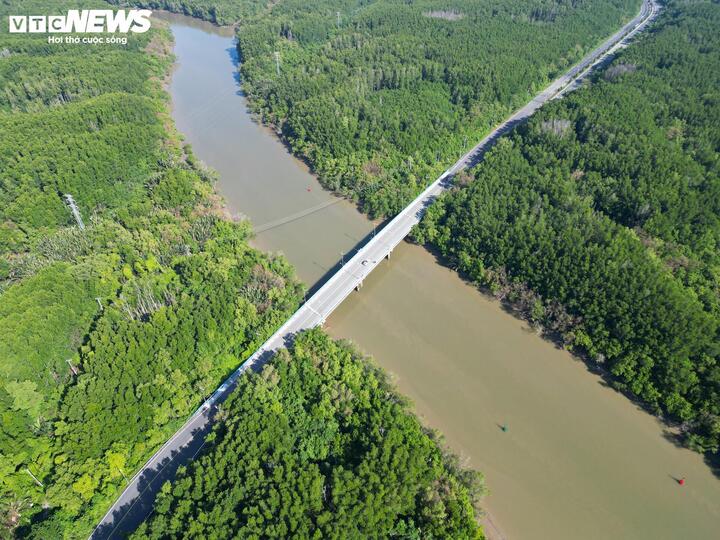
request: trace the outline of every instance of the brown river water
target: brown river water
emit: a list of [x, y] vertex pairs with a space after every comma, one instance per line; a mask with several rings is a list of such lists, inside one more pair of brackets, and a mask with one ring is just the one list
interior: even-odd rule
[[[493, 521], [485, 526], [494, 537], [520, 540], [633, 539], [720, 539], [720, 484], [699, 455], [673, 445], [665, 436], [664, 425], [609, 388], [581, 362], [544, 339], [434, 259], [424, 248], [404, 243], [330, 318], [326, 327], [333, 336], [351, 339], [393, 375], [401, 391], [412, 399], [425, 424], [442, 432], [451, 448], [471, 466], [485, 473], [491, 494], [483, 501]], [[161, 14], [172, 26], [177, 64], [170, 87], [176, 125], [193, 147], [198, 157], [221, 173], [218, 188], [232, 212], [248, 216], [259, 231], [253, 243], [263, 250], [283, 252], [311, 288], [375, 227], [350, 204], [325, 192], [303, 164], [292, 157], [271, 132], [253, 122], [238, 86], [232, 31], [180, 16]], [[680, 487], [675, 479], [685, 476], [686, 484]]]

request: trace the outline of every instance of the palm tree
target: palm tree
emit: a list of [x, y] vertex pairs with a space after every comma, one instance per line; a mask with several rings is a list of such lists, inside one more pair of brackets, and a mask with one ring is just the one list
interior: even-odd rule
[[15, 498], [13, 494], [5, 493], [0, 502], [0, 518], [2, 525], [3, 533], [11, 533], [9, 537], [12, 537], [12, 532], [19, 526], [21, 517], [24, 511], [32, 506], [30, 497], [19, 498]]

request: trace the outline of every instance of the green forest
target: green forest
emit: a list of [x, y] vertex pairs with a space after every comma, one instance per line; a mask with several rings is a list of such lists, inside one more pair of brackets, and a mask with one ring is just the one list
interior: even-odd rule
[[[119, 47], [50, 46], [42, 34], [9, 35], [6, 15], [41, 12], [47, 1], [4, 0], [0, 5], [0, 471], [0, 538], [84, 539], [132, 475], [238, 364], [250, 355], [300, 304], [305, 290], [284, 258], [250, 248], [251, 224], [231, 219], [214, 189], [215, 174], [199, 161], [174, 128], [164, 87], [172, 62], [170, 33], [159, 25]], [[716, 1], [671, 2], [654, 29], [614, 60], [584, 88], [550, 104], [500, 142], [470, 174], [461, 174], [453, 191], [432, 206], [414, 235], [451, 265], [609, 376], [615, 386], [678, 425], [685, 445], [716, 456], [720, 442], [719, 262], [720, 152], [720, 7]], [[317, 0], [137, 0], [132, 4], [174, 10], [215, 22], [237, 24], [242, 80], [254, 112], [315, 168], [325, 186], [352, 199], [371, 216], [391, 216], [504, 117], [638, 11], [640, 0], [455, 0]], [[241, 379], [238, 390], [224, 406], [204, 452], [161, 491], [155, 512], [134, 538], [323, 537], [480, 538], [478, 499], [485, 492], [481, 475], [460, 468], [435, 434], [425, 430], [382, 372], [353, 347], [311, 330], [261, 372]], [[54, 8], [108, 6], [99, 0], [58, 0]], [[77, 224], [65, 195], [75, 200], [84, 225]]]
[[545, 106], [529, 121], [501, 140], [472, 173], [462, 177], [452, 192], [430, 208], [414, 237], [436, 249], [450, 265], [513, 306], [516, 310], [610, 375], [615, 386], [644, 402], [652, 410], [678, 424], [684, 444], [699, 451], [717, 454], [720, 443], [720, 364], [718, 358], [720, 247], [720, 93], [720, 5], [716, 2], [671, 2], [651, 31], [623, 52], [584, 88]]
[[[161, 29], [131, 36], [126, 47], [49, 45], [44, 35], [15, 35], [0, 31], [0, 365], [0, 538], [85, 538], [126, 481], [218, 384], [295, 310], [304, 292], [291, 267], [282, 259], [249, 248], [250, 224], [228, 220], [213, 189], [214, 178], [174, 133], [162, 84], [172, 62], [169, 31]], [[3, 25], [9, 13], [38, 13], [47, 2], [0, 3]], [[86, 227], [80, 229], [63, 197], [72, 194]], [[56, 8], [106, 6], [98, 2], [65, 2]]]
[[267, 0], [133, 0], [129, 2], [125, 0], [106, 0], [111, 4], [122, 6], [132, 5], [153, 10], [165, 10], [209, 21], [219, 25], [232, 25], [260, 12], [270, 4]]
[[[126, 47], [50, 45], [43, 34], [12, 35], [0, 30], [0, 386], [0, 538], [67, 539], [85, 538], [137, 469], [194, 412], [201, 402], [297, 308], [305, 291], [285, 259], [250, 248], [251, 224], [230, 219], [214, 189], [215, 175], [202, 164], [174, 130], [164, 87], [172, 61], [170, 32], [156, 24], [148, 34], [131, 35]], [[340, 516], [333, 509], [342, 508], [345, 529], [413, 537], [421, 527], [475, 539], [481, 537], [475, 505], [483, 487], [480, 476], [460, 470], [455, 460], [440, 449], [435, 435], [425, 432], [381, 374], [353, 350], [312, 333], [291, 353], [302, 359], [303, 373], [275, 364], [278, 375], [252, 378], [230, 405], [228, 420], [213, 436], [242, 454], [284, 433], [291, 446], [278, 447], [286, 460], [296, 444], [304, 447], [302, 483], [271, 488], [298, 499], [278, 523], [262, 523], [260, 502], [246, 524], [258, 536], [277, 536], [295, 527], [302, 531], [324, 519], [323, 532]], [[8, 14], [41, 13], [46, 1], [0, 3], [0, 20], [6, 24]], [[279, 400], [266, 411], [247, 401], [262, 392], [260, 382], [269, 377], [277, 384], [271, 392]], [[324, 508], [317, 498], [320, 478], [332, 470], [327, 482], [335, 503]], [[70, 0], [54, 5], [59, 9], [107, 6], [99, 1]], [[248, 423], [269, 419], [280, 402], [288, 409], [277, 421], [251, 430]], [[392, 493], [358, 507], [358, 498], [381, 486]], [[246, 486], [263, 469], [259, 461], [233, 473], [247, 475]], [[83, 225], [77, 223], [65, 197], [70, 194], [76, 203]], [[243, 432], [237, 440], [222, 434], [230, 427]], [[189, 511], [182, 519], [192, 520], [189, 499], [178, 504]], [[313, 516], [313, 523], [296, 521], [302, 513]], [[318, 372], [320, 363], [337, 371]], [[316, 385], [299, 390], [314, 377]], [[229, 525], [217, 520], [218, 532]]]
[[152, 515], [131, 538], [137, 539], [206, 538], [230, 539], [291, 538], [337, 538], [474, 539], [483, 537], [474, 515], [478, 500], [484, 489], [480, 475], [460, 469], [455, 458], [443, 451], [434, 433], [426, 432], [403, 399], [389, 383], [384, 373], [349, 345], [334, 341], [318, 329], [299, 335], [290, 350], [281, 350], [262, 371], [242, 378], [238, 389], [222, 407], [223, 420], [216, 425], [202, 456], [178, 473], [176, 480], [163, 486]]
[[274, 126], [296, 154], [307, 160], [326, 187], [357, 201], [364, 212], [374, 217], [392, 216], [505, 117], [639, 11], [640, 0], [520, 0], [514, 1], [378, 0], [283, 0], [256, 14], [241, 19], [237, 35], [243, 85], [252, 107], [263, 121]]

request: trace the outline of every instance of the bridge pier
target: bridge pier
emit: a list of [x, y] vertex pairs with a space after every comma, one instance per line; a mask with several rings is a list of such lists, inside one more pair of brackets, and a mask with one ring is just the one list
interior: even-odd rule
[[392, 250], [388, 251], [388, 252], [386, 256], [386, 259], [389, 260], [390, 258], [390, 256], [392, 252]]
[[361, 281], [355, 286], [355, 290], [358, 292], [359, 292], [363, 284], [363, 282]]

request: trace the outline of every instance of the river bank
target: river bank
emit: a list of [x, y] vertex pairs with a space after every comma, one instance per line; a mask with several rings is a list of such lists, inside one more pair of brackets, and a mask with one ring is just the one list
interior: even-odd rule
[[[703, 464], [700, 456], [676, 447], [665, 438], [662, 425], [606, 386], [577, 360], [552, 345], [449, 270], [438, 265], [430, 253], [417, 246], [404, 244], [367, 280], [361, 292], [351, 296], [327, 322], [332, 336], [353, 339], [396, 377], [401, 391], [413, 399], [426, 424], [443, 432], [449, 445], [485, 474], [492, 493], [485, 503], [506, 538], [708, 538], [720, 523], [720, 516], [711, 501], [720, 500], [720, 484]], [[290, 156], [283, 145], [251, 119], [235, 78], [233, 38], [215, 31], [217, 27], [182, 17], [170, 21], [176, 40], [177, 67], [170, 88], [176, 125], [193, 146], [197, 155], [220, 173], [219, 190], [233, 212], [248, 215], [259, 228], [254, 244], [267, 251], [282, 251], [309, 286], [318, 281], [374, 228], [352, 205], [325, 192], [304, 165]], [[688, 484], [680, 490], [672, 477], [688, 476]], [[498, 427], [507, 423], [507, 433]]]

